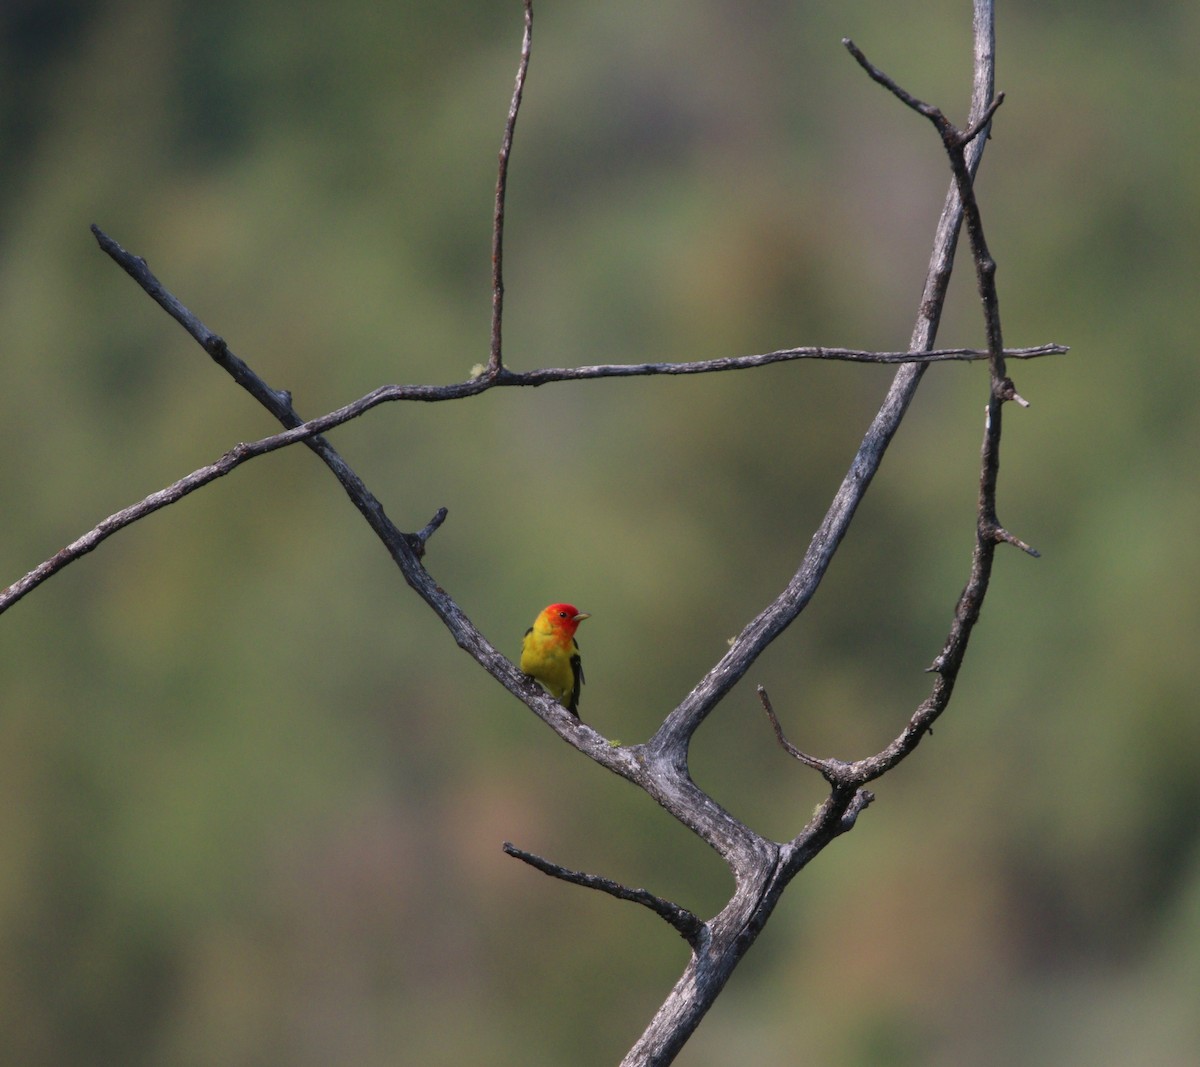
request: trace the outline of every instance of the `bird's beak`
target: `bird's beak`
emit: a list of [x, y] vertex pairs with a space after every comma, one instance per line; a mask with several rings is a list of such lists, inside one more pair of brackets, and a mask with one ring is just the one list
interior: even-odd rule
[[579, 622], [587, 618], [591, 617], [590, 613], [584, 612], [579, 612], [573, 617], [573, 621]]

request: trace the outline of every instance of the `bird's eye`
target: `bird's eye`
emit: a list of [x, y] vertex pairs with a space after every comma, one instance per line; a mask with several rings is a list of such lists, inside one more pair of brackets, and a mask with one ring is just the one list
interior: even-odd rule
[[558, 613], [560, 617], [565, 618], [567, 614], [565, 611], [559, 611], [559, 613]]

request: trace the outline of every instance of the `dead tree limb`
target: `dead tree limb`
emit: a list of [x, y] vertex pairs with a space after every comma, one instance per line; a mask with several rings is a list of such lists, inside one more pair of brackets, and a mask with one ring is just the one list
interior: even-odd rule
[[[706, 921], [671, 901], [597, 875], [576, 872], [507, 844], [506, 852], [554, 877], [650, 907], [686, 939], [693, 952], [680, 978], [622, 1063], [627, 1067], [669, 1064], [687, 1041], [767, 922], [790, 881], [829, 843], [851, 829], [874, 796], [866, 787], [910, 755], [947, 706], [986, 593], [997, 544], [1008, 543], [1037, 554], [999, 522], [996, 501], [1003, 404], [1023, 401], [1007, 374], [1006, 360], [1065, 352], [1060, 345], [1004, 350], [994, 270], [972, 184], [1000, 99], [993, 92], [994, 40], [992, 0], [974, 0], [974, 82], [967, 126], [960, 130], [877, 68], [848, 40], [846, 46], [870, 76], [935, 125], [954, 176], [939, 221], [909, 351], [874, 353], [835, 348], [796, 347], [763, 354], [702, 360], [511, 371], [502, 357], [504, 203], [515, 128], [529, 66], [532, 35], [532, 0], [524, 0], [524, 29], [517, 77], [501, 144], [492, 237], [492, 325], [489, 358], [467, 380], [450, 385], [386, 385], [337, 410], [306, 422], [297, 412], [288, 391], [271, 387], [162, 285], [143, 260], [94, 227], [99, 246], [285, 428], [282, 432], [230, 449], [224, 456], [102, 522], [0, 594], [0, 612], [118, 531], [265, 453], [302, 442], [326, 464], [392, 557], [408, 584], [430, 606], [461, 647], [570, 745], [610, 771], [634, 783], [717, 852], [735, 875], [735, 892], [723, 909]], [[833, 359], [901, 365], [800, 565], [787, 585], [744, 629], [647, 742], [630, 745], [615, 744], [569, 714], [496, 649], [424, 567], [427, 542], [447, 516], [444, 508], [418, 533], [406, 533], [393, 523], [378, 500], [323, 434], [390, 401], [456, 401], [495, 388], [632, 376], [681, 375], [748, 369], [795, 359]], [[772, 842], [733, 816], [692, 781], [687, 767], [694, 732], [766, 649], [803, 612], [821, 582], [930, 363], [952, 360], [987, 359], [990, 379], [983, 441], [976, 530], [970, 572], [943, 646], [930, 669], [936, 674], [931, 691], [892, 742], [878, 753], [858, 760], [819, 759], [790, 744], [765, 691], [760, 696], [782, 747], [800, 763], [822, 774], [831, 790], [809, 821], [789, 842]], [[967, 226], [985, 318], [986, 350], [933, 348], [963, 219]]]

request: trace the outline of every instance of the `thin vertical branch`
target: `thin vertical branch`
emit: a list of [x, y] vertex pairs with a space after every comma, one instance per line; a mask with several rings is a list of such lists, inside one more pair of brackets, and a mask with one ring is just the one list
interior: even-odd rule
[[499, 154], [492, 239], [493, 292], [490, 357], [487, 372], [489, 377], [496, 377], [502, 370], [502, 326], [504, 291], [503, 276], [503, 244], [508, 168], [516, 122], [520, 108], [531, 55], [533, 13], [531, 0], [524, 0], [524, 29], [520, 60]]

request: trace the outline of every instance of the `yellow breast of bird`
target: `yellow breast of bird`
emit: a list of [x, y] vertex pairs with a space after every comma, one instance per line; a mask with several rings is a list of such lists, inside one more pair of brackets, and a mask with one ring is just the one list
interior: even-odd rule
[[571, 640], [565, 647], [555, 635], [538, 633], [535, 628], [526, 634], [523, 644], [520, 666], [522, 672], [530, 675], [546, 686], [557, 699], [564, 700], [571, 694], [574, 686], [574, 676], [571, 659], [575, 651], [575, 643]]

